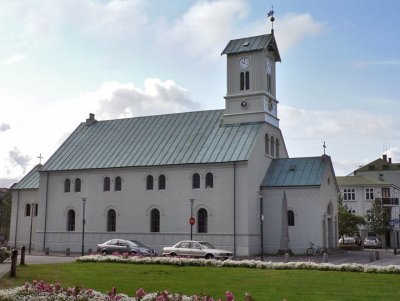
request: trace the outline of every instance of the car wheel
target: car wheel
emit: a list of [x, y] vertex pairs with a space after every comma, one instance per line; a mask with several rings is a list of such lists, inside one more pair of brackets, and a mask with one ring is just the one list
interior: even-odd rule
[[170, 253], [169, 256], [174, 257], [178, 254], [175, 253]]
[[132, 251], [131, 253], [130, 251], [130, 255], [134, 256], [138, 254], [137, 253], [136, 251]]
[[104, 256], [108, 255], [108, 252], [105, 250], [104, 250], [100, 253]]
[[310, 256], [313, 255], [314, 251], [314, 249], [312, 248], [307, 248], [306, 251], [306, 255]]
[[205, 259], [213, 259], [214, 257], [214, 255], [210, 254], [206, 254], [205, 257]]

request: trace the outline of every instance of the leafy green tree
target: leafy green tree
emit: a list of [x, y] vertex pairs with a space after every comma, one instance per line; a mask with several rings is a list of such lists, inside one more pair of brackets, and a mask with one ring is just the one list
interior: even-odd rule
[[384, 235], [388, 228], [389, 219], [388, 216], [387, 212], [383, 206], [381, 201], [376, 199], [373, 204], [371, 208], [367, 210], [367, 227], [370, 231], [375, 233], [380, 236]]
[[342, 202], [339, 202], [338, 211], [339, 225], [338, 223], [339, 231], [339, 235], [342, 236], [345, 234], [352, 235], [359, 232], [359, 227], [360, 225], [364, 225], [366, 222], [364, 218], [364, 217], [357, 215], [354, 214], [349, 212], [347, 207], [343, 206]]
[[0, 204], [2, 213], [1, 222], [1, 230], [0, 234], [4, 235], [6, 242], [9, 238], [10, 227], [11, 213], [11, 209], [12, 201], [11, 203], [12, 195], [10, 191], [8, 191], [5, 195], [3, 201], [2, 199], [2, 204]]

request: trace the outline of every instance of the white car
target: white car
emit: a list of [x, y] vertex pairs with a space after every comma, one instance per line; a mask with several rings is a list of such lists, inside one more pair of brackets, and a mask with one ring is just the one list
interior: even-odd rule
[[161, 255], [168, 256], [175, 256], [196, 257], [200, 257], [208, 259], [213, 259], [211, 258], [220, 259], [227, 259], [233, 257], [233, 253], [225, 250], [217, 249], [211, 244], [207, 242], [203, 241], [192, 241], [181, 241], [171, 247], [164, 247]]
[[364, 241], [364, 248], [382, 248], [382, 243], [378, 237], [374, 236], [367, 236]]

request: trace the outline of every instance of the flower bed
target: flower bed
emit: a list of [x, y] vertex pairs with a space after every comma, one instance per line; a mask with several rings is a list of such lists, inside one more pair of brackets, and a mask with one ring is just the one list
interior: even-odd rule
[[331, 271], [356, 272], [375, 273], [385, 273], [400, 274], [400, 265], [379, 266], [358, 264], [344, 264], [336, 265], [328, 263], [300, 262], [289, 262], [285, 263], [281, 262], [267, 262], [255, 260], [226, 260], [224, 261], [212, 259], [197, 259], [189, 258], [167, 257], [152, 257], [130, 256], [126, 254], [105, 256], [95, 254], [97, 255], [88, 255], [77, 258], [77, 262], [113, 262], [122, 263], [145, 264], [159, 264], [183, 266], [202, 266], [225, 267], [241, 267], [265, 269], [276, 270], [308, 270]]
[[[21, 300], [28, 301], [40, 300], [63, 301], [214, 301], [214, 299], [210, 297], [201, 295], [195, 295], [189, 296], [171, 293], [165, 290], [159, 292], [147, 293], [142, 289], [138, 289], [134, 298], [124, 294], [118, 294], [116, 289], [114, 288], [109, 292], [105, 294], [90, 289], [86, 289], [81, 286], [78, 286], [70, 288], [62, 288], [60, 284], [48, 284], [41, 281], [33, 281], [31, 284], [27, 283], [23, 286], [16, 287], [11, 289], [0, 290], [0, 301], [17, 301]], [[233, 293], [226, 291], [224, 300], [229, 301], [234, 301]], [[246, 294], [243, 301], [255, 301], [250, 295]]]

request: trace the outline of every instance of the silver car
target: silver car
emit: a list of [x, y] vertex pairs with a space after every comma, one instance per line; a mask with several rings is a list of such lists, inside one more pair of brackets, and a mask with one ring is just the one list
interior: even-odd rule
[[101, 253], [105, 255], [116, 253], [121, 253], [119, 254], [127, 253], [131, 255], [151, 256], [155, 256], [157, 254], [152, 249], [148, 247], [137, 241], [132, 240], [116, 239], [113, 239], [97, 245], [97, 253]]
[[215, 258], [218, 259], [225, 259], [232, 258], [233, 254], [232, 252], [215, 248], [212, 244], [204, 241], [181, 241], [171, 247], [164, 247], [163, 250], [162, 255], [169, 256], [176, 256], [195, 257], [199, 257], [209, 259]]
[[374, 236], [367, 236], [364, 241], [364, 248], [380, 248], [382, 247], [382, 243], [378, 237]]

